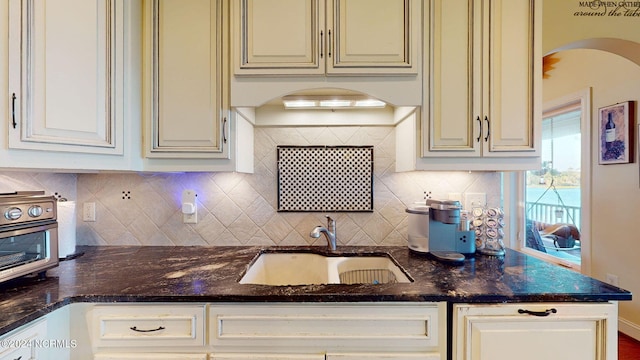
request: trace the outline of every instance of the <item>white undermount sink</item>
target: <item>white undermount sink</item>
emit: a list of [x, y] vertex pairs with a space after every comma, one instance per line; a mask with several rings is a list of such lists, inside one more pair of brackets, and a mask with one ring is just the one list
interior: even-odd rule
[[403, 271], [390, 257], [382, 255], [328, 256], [313, 253], [297, 252], [266, 252], [260, 254], [257, 259], [253, 262], [239, 282], [243, 284], [256, 284], [278, 286], [297, 285], [332, 284], [377, 284], [398, 282], [407, 283], [412, 282]]

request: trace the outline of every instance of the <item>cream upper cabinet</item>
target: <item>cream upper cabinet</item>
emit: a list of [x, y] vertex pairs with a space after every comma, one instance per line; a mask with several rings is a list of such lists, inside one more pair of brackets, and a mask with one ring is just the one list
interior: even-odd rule
[[[494, 1], [466, 0], [431, 0], [425, 12], [425, 64], [422, 139], [421, 157], [459, 158], [498, 157], [513, 159], [498, 165], [505, 168], [520, 167], [518, 158], [539, 158], [541, 109], [540, 102], [541, 80], [541, 0], [498, 0]], [[523, 161], [523, 167], [535, 166], [535, 162]]]
[[227, 43], [225, 25], [227, 18], [225, 0], [148, 0], [144, 6], [144, 79], [143, 90], [144, 148], [146, 158], [229, 158], [228, 143], [230, 121], [227, 103], [228, 82], [224, 59]]
[[570, 304], [525, 303], [519, 304], [479, 305], [453, 305], [453, 360], [503, 360], [516, 358], [524, 360], [553, 359], [572, 360], [598, 359], [603, 360], [617, 360], [617, 305], [612, 303], [592, 304]]
[[29, 1], [9, 0], [9, 77], [8, 81], [9, 97], [9, 125], [8, 148], [13, 149], [25, 149], [123, 155], [123, 78], [123, 2], [108, 0], [89, 1], [81, 0], [63, 0]]
[[356, 74], [381, 75], [418, 74], [418, 41], [421, 24], [421, 9], [419, 1], [411, 0], [232, 0], [232, 14], [234, 32], [233, 53], [236, 75], [309, 75]]

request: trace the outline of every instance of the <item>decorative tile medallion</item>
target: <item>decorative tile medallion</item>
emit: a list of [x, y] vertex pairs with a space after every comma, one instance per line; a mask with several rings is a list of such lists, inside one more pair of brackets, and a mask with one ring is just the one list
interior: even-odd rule
[[373, 146], [277, 146], [278, 176], [278, 211], [318, 212], [333, 211], [347, 211], [358, 212], [373, 211]]

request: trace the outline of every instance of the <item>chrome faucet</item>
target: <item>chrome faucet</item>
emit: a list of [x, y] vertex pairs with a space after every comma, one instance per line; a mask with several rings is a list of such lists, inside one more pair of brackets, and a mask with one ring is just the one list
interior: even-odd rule
[[324, 234], [327, 240], [329, 249], [332, 251], [335, 251], [337, 246], [336, 237], [336, 221], [330, 217], [331, 216], [326, 215], [327, 221], [327, 227], [320, 226], [316, 226], [310, 233], [310, 237], [315, 238], [319, 238], [321, 234]]

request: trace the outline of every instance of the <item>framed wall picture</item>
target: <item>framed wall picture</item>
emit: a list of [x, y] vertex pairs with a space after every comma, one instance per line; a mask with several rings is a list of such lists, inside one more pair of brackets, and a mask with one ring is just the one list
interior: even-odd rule
[[634, 149], [633, 136], [633, 131], [635, 127], [634, 106], [634, 102], [628, 101], [600, 108], [599, 111], [599, 164], [616, 164], [633, 162]]

